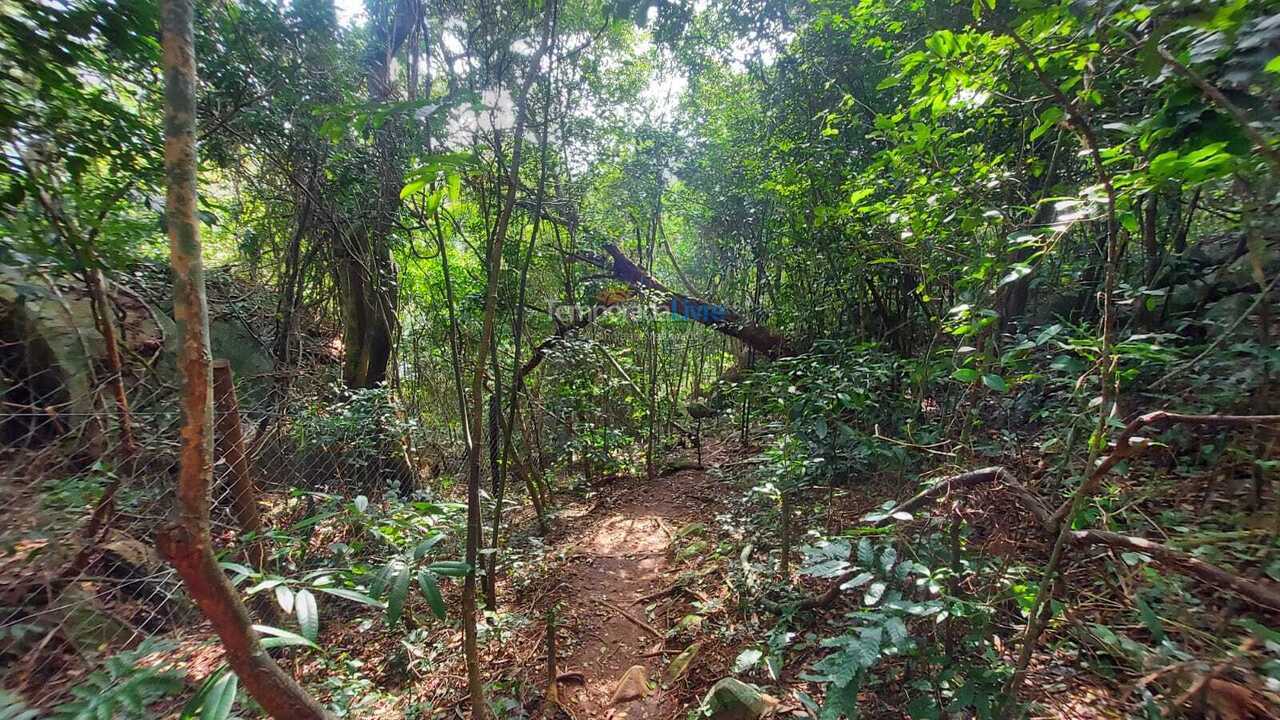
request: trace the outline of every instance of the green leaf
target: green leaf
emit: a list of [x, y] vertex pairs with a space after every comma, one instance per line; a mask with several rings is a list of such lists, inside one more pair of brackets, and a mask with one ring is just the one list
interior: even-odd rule
[[409, 568], [401, 563], [397, 563], [397, 567], [392, 571], [392, 575], [389, 581], [389, 588], [387, 601], [386, 620], [389, 626], [394, 626], [402, 615], [412, 577]]
[[316, 587], [315, 590], [320, 592], [350, 600], [381, 609], [385, 607], [385, 604], [366, 594], [354, 590], [343, 588]]
[[1064, 116], [1064, 112], [1062, 108], [1057, 106], [1051, 106], [1041, 113], [1038, 126], [1031, 131], [1029, 138], [1032, 141], [1036, 140], [1057, 124]]
[[960, 382], [967, 383], [971, 383], [977, 380], [980, 376], [979, 371], [969, 368], [958, 368], [951, 374], [951, 378]]
[[440, 589], [436, 579], [429, 569], [420, 569], [417, 577], [419, 585], [433, 613], [443, 621], [446, 617], [446, 609]]
[[884, 624], [884, 628], [891, 642], [895, 645], [900, 645], [908, 638], [908, 630], [903, 620], [900, 617], [894, 616], [888, 619]]
[[286, 614], [292, 613], [295, 605], [295, 593], [286, 585], [280, 584], [275, 586], [274, 591], [277, 602]]
[[999, 287], [1018, 281], [1030, 274], [1033, 269], [1030, 265], [1023, 263], [1017, 263], [1011, 267], [1010, 271], [1002, 278], [998, 284]]
[[270, 589], [278, 586], [286, 582], [281, 578], [270, 578], [257, 583], [245, 590], [245, 595], [252, 595], [264, 590]]
[[1263, 67], [1266, 72], [1280, 74], [1280, 55], [1273, 58]]
[[428, 566], [431, 571], [437, 575], [441, 575], [449, 577], [464, 578], [470, 573], [471, 569], [467, 563], [460, 561], [439, 561]]
[[854, 191], [850, 196], [849, 201], [850, 207], [857, 207], [862, 200], [874, 193], [875, 189], [873, 188], [864, 188]]
[[[263, 647], [293, 646], [298, 645], [310, 647], [314, 649], [320, 649], [316, 643], [307, 638], [286, 630], [265, 625], [255, 624], [252, 629], [262, 634], [271, 636], [262, 640]], [[282, 642], [268, 643], [274, 639]]]
[[302, 589], [296, 592], [295, 601], [296, 614], [303, 636], [314, 641], [318, 636], [319, 621], [318, 610], [315, 598], [311, 591], [307, 589]]
[[238, 676], [233, 672], [227, 672], [211, 691], [208, 699], [202, 707], [200, 716], [202, 720], [225, 720], [230, 714], [234, 706], [238, 689]]
[[877, 604], [883, 596], [887, 588], [886, 583], [879, 581], [872, 583], [864, 595], [864, 604], [870, 606]]
[[989, 388], [997, 392], [1004, 392], [1008, 390], [1008, 386], [1004, 379], [1000, 376], [995, 374], [984, 374], [982, 377], [982, 383]]
[[426, 186], [427, 182], [425, 179], [419, 178], [406, 183], [403, 187], [400, 193], [400, 198], [403, 200], [423, 190]]
[[860, 539], [857, 550], [858, 563], [864, 567], [871, 568], [874, 563], [874, 550], [870, 538], [864, 537]]
[[886, 573], [890, 572], [897, 561], [897, 552], [895, 548], [889, 547], [884, 550], [880, 560], [880, 568]]
[[859, 640], [850, 642], [848, 646], [849, 653], [858, 665], [865, 669], [874, 666], [879, 658], [879, 647], [869, 642]]
[[445, 534], [437, 533], [419, 543], [414, 549], [413, 556], [415, 561], [422, 559], [431, 548], [445, 538]]
[[447, 177], [448, 196], [450, 201], [451, 206], [457, 206], [461, 200], [461, 175], [456, 172], [450, 172]]
[[380, 569], [375, 575], [370, 585], [370, 592], [374, 597], [379, 597], [385, 594], [388, 582], [392, 575], [394, 569], [400, 561], [396, 560], [392, 560]]
[[755, 666], [763, 656], [763, 652], [760, 649], [750, 648], [741, 652], [734, 661], [732, 672], [736, 674], [743, 673]]
[[874, 579], [875, 576], [869, 572], [862, 572], [849, 581], [840, 586], [840, 590], [847, 590], [854, 589], [861, 586]]
[[180, 720], [192, 720], [196, 718], [203, 720], [226, 720], [234, 706], [238, 687], [238, 677], [227, 666], [223, 666], [208, 677], [194, 697], [185, 706], [180, 716]]
[[1164, 642], [1166, 637], [1162, 623], [1152, 607], [1146, 601], [1139, 593], [1135, 598], [1135, 603], [1138, 609], [1140, 618], [1154, 639], [1158, 642]]

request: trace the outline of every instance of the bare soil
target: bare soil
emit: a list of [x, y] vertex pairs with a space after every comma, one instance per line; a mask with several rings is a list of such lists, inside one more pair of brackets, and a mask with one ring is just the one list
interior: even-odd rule
[[[562, 673], [581, 673], [583, 682], [561, 682], [560, 699], [568, 714], [575, 718], [670, 718], [680, 716], [690, 693], [682, 686], [664, 687], [663, 676], [671, 659], [683, 649], [679, 640], [664, 640], [670, 629], [684, 616], [688, 598], [678, 590], [659, 598], [652, 596], [672, 586], [683, 571], [675, 557], [683, 543], [678, 537], [680, 529], [696, 522], [706, 523], [717, 510], [718, 481], [699, 470], [684, 470], [650, 480], [643, 478], [618, 479], [602, 490], [591, 508], [568, 508], [561, 516], [560, 529], [548, 540], [552, 545], [568, 548], [560, 583], [550, 595], [561, 607], [559, 667]], [[651, 691], [642, 699], [615, 704], [611, 702], [620, 680], [632, 666], [643, 666]]]

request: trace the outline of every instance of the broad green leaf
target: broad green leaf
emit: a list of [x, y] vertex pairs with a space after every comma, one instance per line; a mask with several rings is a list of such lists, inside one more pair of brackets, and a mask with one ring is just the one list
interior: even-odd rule
[[251, 586], [244, 591], [246, 595], [252, 595], [264, 590], [271, 589], [285, 583], [284, 579], [280, 578], [270, 578], [259, 582]]
[[400, 193], [400, 198], [403, 200], [423, 190], [428, 182], [425, 179], [419, 178], [406, 183], [403, 187]]
[[394, 626], [402, 615], [412, 577], [411, 573], [408, 567], [402, 564], [397, 564], [388, 582], [389, 586], [387, 600], [386, 620], [389, 625]]
[[[193, 720], [198, 717], [207, 720], [212, 717], [210, 713], [210, 702], [212, 697], [222, 691], [215, 692], [215, 688], [224, 687], [227, 676], [238, 679], [228, 665], [223, 665], [205, 678], [196, 692], [184, 706], [179, 715], [179, 720]], [[0, 720], [8, 720], [1, 711]], [[234, 702], [234, 691], [231, 697]], [[228, 713], [231, 706], [227, 705]], [[225, 713], [222, 717], [226, 717]]]
[[211, 688], [200, 708], [199, 716], [200, 720], [225, 720], [230, 714], [234, 706], [238, 689], [238, 677], [234, 672], [226, 671]]
[[1002, 278], [998, 284], [1001, 287], [1020, 280], [1031, 273], [1033, 269], [1030, 265], [1024, 263], [1020, 263], [1014, 265], [1006, 275]]
[[849, 581], [840, 586], [840, 590], [848, 590], [857, 588], [873, 580], [875, 576], [869, 572], [862, 572]]
[[880, 654], [878, 645], [874, 645], [863, 640], [852, 641], [848, 646], [848, 650], [854, 659], [864, 670], [872, 667], [877, 663]]
[[996, 374], [984, 374], [982, 377], [982, 383], [992, 390], [999, 392], [1004, 392], [1008, 390], [1008, 385], [1002, 377]]
[[275, 586], [274, 591], [277, 602], [286, 614], [292, 613], [295, 605], [295, 593], [286, 585], [280, 584]]
[[414, 548], [413, 555], [415, 561], [422, 559], [431, 548], [445, 538], [445, 534], [437, 533], [421, 542]]
[[387, 592], [387, 585], [395, 570], [402, 562], [397, 559], [393, 559], [381, 568], [375, 575], [370, 585], [370, 593], [375, 597], [381, 597]]
[[1140, 618], [1143, 624], [1157, 642], [1164, 642], [1166, 636], [1164, 629], [1163, 624], [1154, 610], [1141, 594], [1135, 595], [1135, 604], [1138, 609]]
[[418, 582], [432, 612], [443, 621], [446, 617], [446, 609], [440, 589], [436, 579], [430, 570], [423, 568], [418, 573]]
[[908, 631], [906, 626], [902, 619], [894, 615], [884, 622], [884, 628], [889, 638], [890, 642], [896, 645], [900, 645], [908, 638]]
[[860, 565], [867, 568], [871, 568], [874, 563], [874, 550], [870, 538], [864, 537], [860, 539], [857, 548], [857, 557]]
[[[253, 625], [253, 629], [259, 633], [270, 636], [262, 641], [263, 647], [273, 647], [299, 645], [319, 649], [318, 645], [310, 639], [286, 630], [265, 625]], [[269, 643], [273, 639], [280, 642]]]
[[890, 572], [897, 561], [898, 556], [895, 548], [889, 547], [884, 550], [880, 560], [880, 568], [886, 573]]
[[221, 561], [219, 566], [234, 573], [238, 576], [236, 582], [246, 577], [250, 577], [259, 574], [250, 568], [242, 564], [226, 561]]
[[883, 596], [887, 588], [886, 583], [878, 581], [871, 584], [864, 595], [864, 604], [870, 606], [877, 604]]
[[1036, 140], [1057, 124], [1064, 116], [1064, 112], [1062, 108], [1057, 106], [1051, 106], [1041, 113], [1038, 126], [1031, 131], [1029, 138], [1032, 141]]
[[461, 561], [439, 561], [428, 566], [433, 573], [449, 577], [462, 578], [467, 576], [471, 570], [470, 566], [466, 563]]
[[456, 207], [461, 202], [461, 175], [456, 172], [450, 172], [447, 177], [448, 195], [451, 207]]
[[757, 664], [763, 656], [763, 652], [760, 649], [750, 648], [741, 652], [736, 658], [732, 667], [733, 674], [740, 674], [749, 670]]
[[967, 383], [971, 383], [975, 381], [980, 377], [980, 373], [976, 370], [969, 368], [958, 368], [951, 374], [951, 378], [960, 382]]
[[875, 192], [874, 188], [865, 188], [854, 191], [849, 197], [849, 201], [850, 206], [855, 207], [859, 206], [860, 201], [868, 197]]
[[320, 592], [350, 600], [381, 609], [385, 607], [385, 604], [366, 594], [351, 589], [331, 587], [315, 587], [314, 589]]
[[314, 641], [318, 636], [319, 621], [318, 610], [315, 597], [310, 590], [304, 588], [297, 591], [295, 599], [295, 606], [297, 618], [304, 637]]

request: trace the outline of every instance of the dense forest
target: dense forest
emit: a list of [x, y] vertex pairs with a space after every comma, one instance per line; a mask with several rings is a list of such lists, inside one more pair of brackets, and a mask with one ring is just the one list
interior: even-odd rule
[[660, 0], [0, 0], [0, 720], [128, 718], [917, 718], [1280, 718], [1280, 297], [1280, 4], [1272, 0], [1045, 2], [1038, 0]]

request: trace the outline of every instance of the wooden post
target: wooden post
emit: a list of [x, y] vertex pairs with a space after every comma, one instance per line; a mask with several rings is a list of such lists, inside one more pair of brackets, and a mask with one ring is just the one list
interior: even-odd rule
[[267, 572], [267, 547], [264, 535], [264, 528], [258, 506], [258, 494], [250, 473], [249, 462], [245, 449], [242, 426], [234, 383], [233, 371], [227, 359], [217, 359], [212, 362], [213, 387], [216, 416], [216, 452], [226, 463], [227, 483], [231, 493], [231, 504], [233, 513], [241, 530], [253, 537], [244, 550], [244, 556], [251, 566], [262, 572]]

